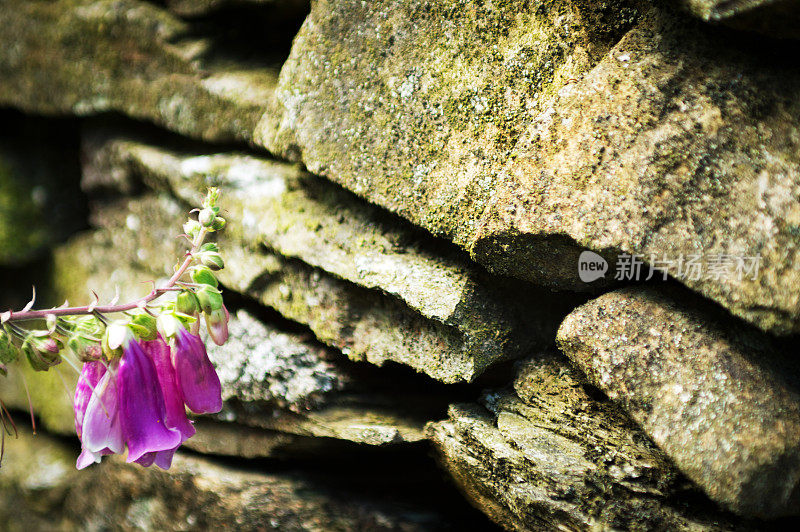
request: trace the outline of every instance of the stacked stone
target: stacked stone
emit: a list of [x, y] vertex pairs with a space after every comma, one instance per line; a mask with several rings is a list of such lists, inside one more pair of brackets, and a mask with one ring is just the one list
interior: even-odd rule
[[[174, 232], [207, 185], [223, 188], [230, 229], [219, 238], [227, 266], [221, 279], [232, 303], [231, 343], [209, 351], [222, 379], [225, 408], [216, 418], [198, 420], [197, 456], [185, 455], [170, 472], [138, 471], [113, 460], [85, 476], [72, 472], [65, 443], [42, 436], [30, 443], [12, 442], [0, 478], [4, 514], [29, 506], [43, 524], [52, 515], [64, 528], [109, 525], [176, 529], [228, 525], [244, 529], [431, 529], [481, 524], [450, 498], [425, 500], [411, 492], [433, 493], [426, 451], [432, 448], [442, 469], [472, 505], [509, 530], [713, 530], [766, 529], [800, 515], [800, 371], [796, 357], [800, 317], [800, 76], [794, 55], [800, 11], [793, 1], [636, 0], [539, 2], [316, 1], [310, 6], [291, 0], [170, 0], [163, 6], [138, 0], [60, 0], [0, 6], [0, 105], [16, 109], [3, 114], [23, 134], [0, 141], [0, 264], [17, 268], [51, 250], [49, 296], [85, 300], [89, 287], [105, 298], [145, 293], [142, 281], [168, 275], [182, 247]], [[44, 429], [61, 435], [72, 432], [71, 405], [58, 375], [24, 373]], [[315, 465], [338, 452], [375, 461], [376, 471], [356, 481], [347, 466], [312, 475]], [[13, 373], [3, 382], [2, 401], [18, 410], [28, 408], [22, 377]], [[362, 481], [408, 495], [389, 505], [363, 486], [347, 498], [333, 492]], [[604, 276], [588, 283], [577, 268], [584, 251], [605, 265]], [[88, 197], [90, 229], [64, 240], [84, 224], [79, 215]], [[408, 461], [409, 482], [398, 467], [382, 467], [395, 460]], [[103, 493], [104, 508], [91, 508], [92, 493]]]

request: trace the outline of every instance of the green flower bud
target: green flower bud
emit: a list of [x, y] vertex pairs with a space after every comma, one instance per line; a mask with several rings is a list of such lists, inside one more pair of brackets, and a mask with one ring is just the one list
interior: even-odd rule
[[218, 282], [216, 278], [210, 269], [206, 266], [196, 266], [192, 269], [191, 276], [193, 281], [200, 284], [207, 285], [211, 286], [215, 288], [218, 286]]
[[158, 332], [157, 331], [156, 318], [146, 312], [142, 312], [134, 316], [131, 321], [130, 326], [139, 337], [144, 340], [154, 340], [157, 336]]
[[32, 332], [22, 343], [21, 350], [25, 355], [32, 368], [36, 371], [46, 371], [51, 367], [57, 365], [61, 361], [58, 355], [59, 351], [59, 347], [57, 342], [51, 338], [37, 338]]
[[200, 231], [202, 227], [200, 223], [194, 220], [190, 220], [183, 224], [183, 229], [186, 234], [191, 238], [195, 238]]
[[201, 255], [201, 263], [209, 268], [214, 271], [220, 270], [224, 268], [224, 261], [219, 253], [205, 253]]
[[212, 252], [217, 253], [219, 252], [219, 248], [216, 242], [207, 242], [200, 247], [200, 252]]
[[210, 227], [215, 231], [221, 231], [226, 225], [226, 220], [223, 218], [218, 216], [214, 218], [213, 223]]
[[200, 304], [201, 309], [206, 313], [210, 313], [223, 307], [223, 299], [220, 291], [216, 288], [209, 285], [205, 285], [196, 291], [196, 295]]
[[175, 308], [177, 312], [188, 315], [196, 315], [199, 311], [199, 303], [196, 297], [192, 292], [186, 291], [181, 291], [176, 299]]
[[217, 187], [209, 187], [208, 189], [206, 198], [204, 199], [203, 206], [205, 208], [214, 208], [219, 198], [220, 192]]
[[210, 227], [213, 225], [216, 215], [213, 209], [208, 208], [204, 208], [199, 212], [198, 219], [199, 223], [205, 227]]
[[13, 344], [10, 335], [4, 330], [0, 330], [0, 363], [8, 364], [17, 360], [19, 353], [17, 349]]

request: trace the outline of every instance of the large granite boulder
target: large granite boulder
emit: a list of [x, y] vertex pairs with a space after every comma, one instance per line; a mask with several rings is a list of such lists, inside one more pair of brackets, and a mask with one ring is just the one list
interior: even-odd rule
[[[420, 2], [317, 2], [296, 39], [275, 91], [282, 112], [264, 116], [255, 140], [276, 152], [300, 158], [309, 168], [461, 245], [478, 261], [499, 272], [558, 288], [587, 289], [577, 274], [580, 250], [590, 248], [612, 260], [622, 252], [636, 255], [765, 330], [781, 334], [800, 331], [800, 259], [797, 230], [800, 214], [800, 150], [797, 121], [800, 72], [778, 54], [779, 44], [740, 42], [656, 3], [578, 1], [561, 3], [471, 3], [455, 8]], [[691, 258], [705, 267], [699, 276], [682, 267]]]
[[563, 323], [558, 334], [559, 346], [590, 381], [619, 403], [690, 479], [697, 483], [710, 497], [738, 513], [766, 518], [800, 513], [800, 368], [794, 347], [786, 354], [776, 342], [745, 327], [715, 309], [704, 309], [706, 305], [687, 295], [673, 297], [652, 289], [631, 288], [608, 293], [576, 309]]

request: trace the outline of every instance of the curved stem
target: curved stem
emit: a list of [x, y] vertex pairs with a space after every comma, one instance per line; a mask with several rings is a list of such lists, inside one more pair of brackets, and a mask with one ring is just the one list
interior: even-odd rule
[[129, 303], [116, 305], [96, 306], [92, 308], [88, 305], [79, 307], [66, 307], [41, 310], [32, 310], [21, 312], [11, 312], [5, 322], [39, 319], [45, 318], [49, 315], [61, 316], [70, 315], [86, 315], [96, 313], [105, 314], [123, 312], [138, 308], [156, 299], [165, 293], [174, 289], [175, 285], [190, 266], [195, 254], [204, 241], [207, 231], [203, 228], [192, 243], [192, 248], [187, 253], [184, 261], [163, 287], [155, 288], [147, 295], [133, 302]]

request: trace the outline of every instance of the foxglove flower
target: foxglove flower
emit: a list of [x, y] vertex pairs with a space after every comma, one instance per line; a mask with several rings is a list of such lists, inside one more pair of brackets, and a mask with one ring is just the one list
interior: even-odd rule
[[182, 437], [179, 430], [167, 427], [165, 422], [166, 410], [165, 402], [154, 364], [136, 340], [127, 340], [124, 345], [118, 372], [117, 383], [119, 391], [119, 413], [123, 437], [128, 446], [128, 462], [135, 462], [147, 453], [170, 450], [179, 446]]
[[215, 369], [209, 359], [204, 345], [200, 337], [189, 332], [182, 326], [178, 326], [175, 336], [175, 343], [172, 353], [172, 360], [178, 385], [186, 405], [189, 409], [198, 414], [219, 412], [222, 408], [221, 385]]
[[[80, 420], [81, 438], [83, 451], [78, 460], [77, 467], [81, 469], [93, 463], [100, 462], [101, 456], [109, 454], [123, 453], [125, 445], [119, 413], [118, 389], [113, 368], [109, 368], [108, 372], [104, 371], [94, 387], [85, 410], [82, 420], [78, 419], [79, 405], [76, 414], [76, 426]], [[100, 363], [86, 363], [91, 366], [86, 371], [87, 376], [86, 380], [87, 386], [101, 371], [90, 365]], [[75, 390], [81, 392], [81, 403], [85, 395], [85, 391]]]
[[144, 342], [143, 349], [154, 365], [165, 403], [165, 424], [168, 428], [178, 430], [181, 435], [180, 444], [174, 448], [167, 450], [147, 453], [135, 462], [146, 467], [154, 463], [163, 469], [167, 469], [171, 466], [172, 458], [178, 446], [195, 434], [195, 429], [186, 415], [183, 397], [177, 383], [174, 370], [172, 366], [170, 348], [160, 336], [156, 340]]

